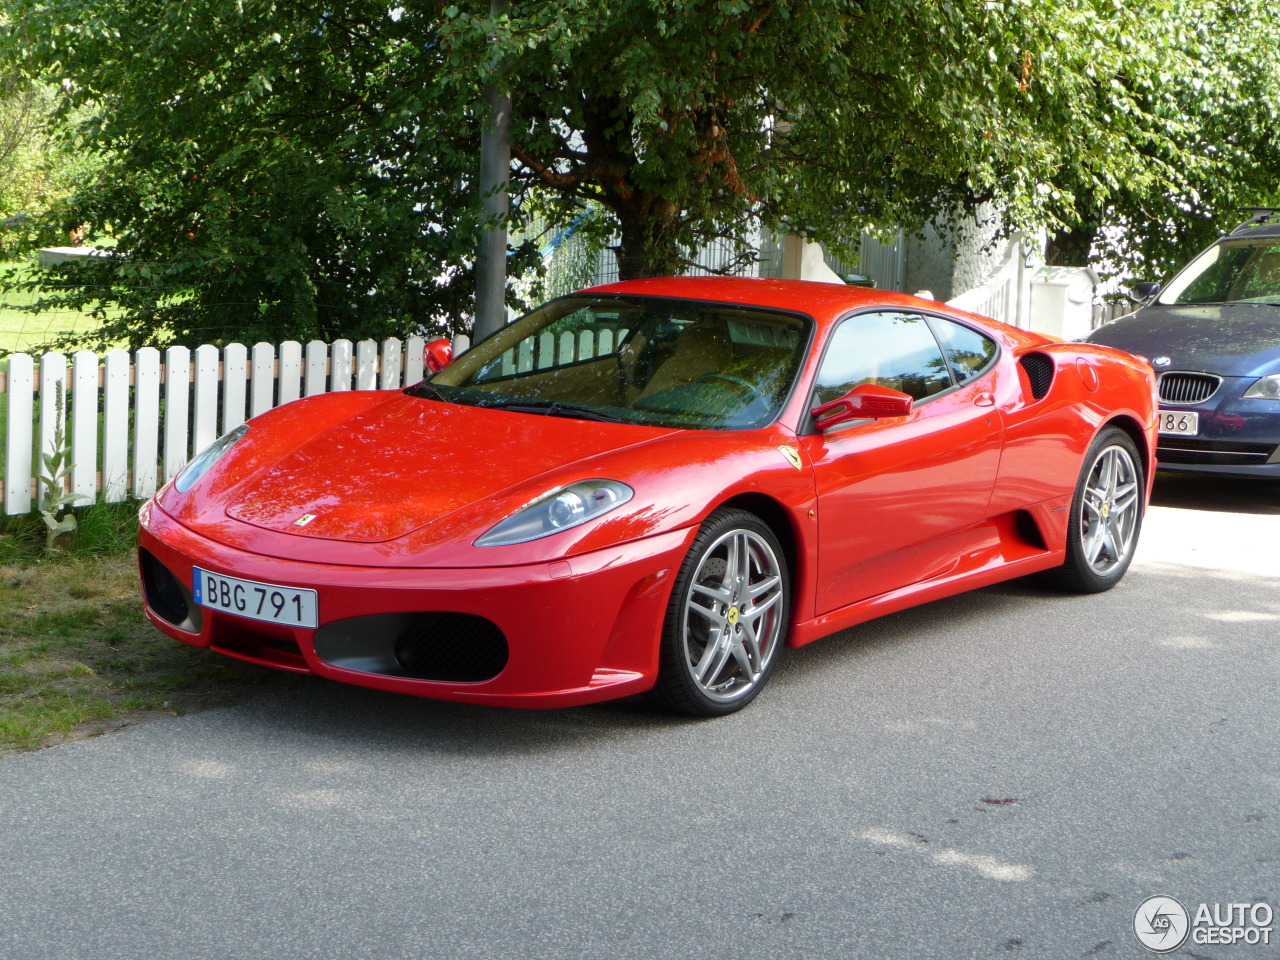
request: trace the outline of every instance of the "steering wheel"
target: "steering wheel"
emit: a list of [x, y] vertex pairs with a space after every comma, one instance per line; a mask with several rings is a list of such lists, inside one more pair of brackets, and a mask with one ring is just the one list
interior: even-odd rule
[[738, 388], [742, 391], [746, 399], [753, 399], [759, 392], [760, 388], [741, 378], [733, 375], [715, 372], [711, 372], [697, 378], [696, 383], [707, 383], [722, 382]]

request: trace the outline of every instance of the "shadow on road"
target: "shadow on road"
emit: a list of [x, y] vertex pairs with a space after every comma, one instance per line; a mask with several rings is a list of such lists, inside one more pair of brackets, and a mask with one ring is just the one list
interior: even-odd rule
[[360, 743], [378, 750], [404, 751], [412, 755], [501, 758], [577, 751], [632, 739], [648, 743], [656, 732], [694, 740], [732, 735], [732, 728], [751, 729], [763, 712], [787, 708], [788, 697], [798, 698], [795, 708], [810, 695], [805, 689], [827, 672], [865, 671], [869, 661], [891, 654], [895, 647], [926, 646], [968, 621], [979, 634], [991, 631], [990, 623], [1022, 618], [1048, 604], [1063, 604], [1063, 617], [1072, 616], [1079, 598], [1044, 585], [1033, 577], [937, 601], [853, 627], [801, 648], [784, 650], [761, 705], [719, 720], [703, 721], [673, 715], [641, 696], [587, 706], [549, 710], [504, 709], [422, 699], [314, 679], [282, 695], [264, 697], [226, 714], [229, 723], [242, 724], [245, 735], [256, 738], [264, 727], [273, 735], [313, 742]]
[[1280, 515], [1280, 482], [1268, 480], [1241, 479], [1224, 477], [1192, 477], [1157, 473], [1151, 505], [1184, 509], [1263, 515]]

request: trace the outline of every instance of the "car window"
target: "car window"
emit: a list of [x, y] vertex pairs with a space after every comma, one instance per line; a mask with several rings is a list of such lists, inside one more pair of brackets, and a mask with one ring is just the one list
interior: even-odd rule
[[809, 341], [809, 320], [797, 314], [729, 304], [656, 297], [578, 297], [556, 300], [487, 338], [432, 377], [424, 395], [459, 403], [651, 425], [709, 429], [744, 429], [763, 426], [777, 417], [790, 391]]
[[625, 309], [598, 311], [584, 307], [572, 311], [519, 339], [505, 350], [493, 356], [474, 373], [472, 382], [480, 384], [534, 370], [544, 370], [615, 355], [629, 333], [629, 324], [636, 322], [636, 311]]
[[1190, 263], [1168, 286], [1160, 295], [1159, 302], [1165, 304], [1204, 304], [1249, 301], [1280, 302], [1280, 240], [1268, 238], [1226, 240], [1211, 247]]
[[909, 394], [918, 402], [953, 385], [941, 348], [924, 318], [918, 315], [894, 312], [857, 315], [843, 322], [833, 334], [816, 380], [817, 399], [821, 404], [833, 400], [862, 384], [874, 384], [891, 388]]
[[992, 339], [965, 325], [937, 317], [931, 317], [929, 321], [938, 339], [958, 381], [964, 383], [982, 373], [996, 357], [997, 345]]

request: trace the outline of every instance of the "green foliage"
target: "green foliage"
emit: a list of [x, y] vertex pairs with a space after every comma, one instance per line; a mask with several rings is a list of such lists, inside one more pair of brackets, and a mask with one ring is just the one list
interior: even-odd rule
[[[918, 226], [938, 216], [991, 203], [1009, 228], [1048, 226], [1063, 260], [1084, 257], [1109, 226], [1127, 227], [1126, 257], [1153, 265], [1181, 257], [1244, 203], [1271, 200], [1280, 156], [1267, 134], [1277, 126], [1280, 21], [1262, 0], [751, 0], [513, 0], [494, 18], [486, 1], [380, 3], [373, 0], [136, 0], [10, 0], [0, 50], [28, 76], [61, 91], [57, 117], [65, 156], [87, 164], [42, 222], [118, 237], [118, 256], [64, 268], [25, 283], [36, 309], [91, 311], [104, 323], [96, 342], [157, 343], [403, 334], [408, 328], [456, 329], [472, 302], [470, 266], [480, 218], [474, 185], [485, 82], [493, 78], [513, 94], [514, 227], [536, 216], [558, 229], [593, 211], [585, 237], [597, 246], [616, 234], [622, 277], [681, 272], [689, 252], [719, 237], [733, 240], [745, 256], [753, 226], [805, 233], [850, 260], [861, 227]], [[511, 262], [513, 277], [538, 261], [531, 239]]]
[[55, 388], [55, 427], [52, 439], [53, 452], [41, 452], [39, 478], [42, 487], [39, 505], [39, 510], [46, 528], [45, 552], [57, 550], [59, 538], [75, 532], [77, 528], [77, 519], [73, 513], [64, 513], [65, 509], [80, 499], [87, 499], [84, 495], [67, 492], [67, 485], [72, 469], [71, 447], [65, 432], [65, 394], [63, 382], [57, 381]]
[[840, 253], [859, 228], [887, 224], [915, 227], [938, 215], [992, 202], [1009, 228], [1046, 226], [1063, 236], [1083, 223], [1125, 225], [1137, 250], [1187, 249], [1187, 238], [1219, 208], [1266, 198], [1280, 168], [1269, 134], [1275, 128], [1280, 22], [1263, 0], [1187, 2], [1179, 0], [869, 0], [614, 0], [511, 1], [503, 17], [491, 19], [482, 0], [449, 7], [447, 69], [480, 84], [487, 61], [478, 52], [487, 34], [497, 37], [503, 72], [515, 98], [513, 124], [520, 183], [551, 191], [567, 207], [584, 200], [602, 203], [618, 222], [623, 276], [677, 271], [682, 252], [721, 235], [739, 238], [756, 217], [775, 230], [804, 232]]
[[0, 566], [37, 564], [56, 557], [85, 558], [117, 555], [130, 551], [136, 543], [138, 502], [127, 501], [116, 503], [94, 503], [75, 508], [76, 528], [62, 550], [52, 555], [45, 548], [49, 531], [43, 515], [37, 510], [27, 514], [0, 516]]
[[1150, 19], [1142, 57], [1154, 65], [1145, 74], [1119, 77], [1139, 110], [1166, 125], [1168, 138], [1154, 137], [1138, 145], [1146, 161], [1162, 171], [1163, 177], [1155, 183], [1114, 178], [1082, 184], [1066, 169], [1053, 178], [1055, 213], [1066, 226], [1065, 239], [1086, 252], [1092, 243], [1096, 254], [1131, 276], [1154, 280], [1170, 274], [1210, 241], [1245, 219], [1241, 207], [1280, 205], [1280, 144], [1273, 135], [1280, 124], [1280, 20], [1267, 0], [1200, 0], [1192, 4], [1144, 4], [1142, 10]]
[[103, 324], [93, 343], [156, 344], [402, 335], [420, 325], [432, 330], [454, 327], [471, 297], [469, 266], [476, 218], [467, 186], [479, 135], [468, 104], [442, 81], [435, 6], [422, 3], [395, 9], [371, 0], [265, 2], [140, 0], [126, 4], [98, 0], [13, 0], [4, 44], [28, 74], [60, 84], [60, 131], [69, 149], [106, 160], [101, 175], [81, 184], [52, 214], [63, 224], [85, 223], [93, 235], [115, 234], [117, 256], [62, 267], [26, 284], [42, 294], [34, 309], [94, 310]]
[[42, 150], [45, 125], [53, 107], [52, 91], [27, 82], [11, 72], [0, 76], [0, 221], [25, 213], [33, 197], [38, 193], [46, 173]]

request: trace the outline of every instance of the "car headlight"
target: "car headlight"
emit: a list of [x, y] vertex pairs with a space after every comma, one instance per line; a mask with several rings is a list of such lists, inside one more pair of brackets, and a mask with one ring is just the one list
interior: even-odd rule
[[583, 524], [629, 501], [634, 495], [632, 488], [620, 482], [606, 479], [593, 479], [574, 483], [553, 491], [528, 504], [490, 529], [474, 542], [476, 546], [512, 545], [538, 539]]
[[180, 471], [174, 482], [175, 489], [179, 492], [185, 493], [239, 440], [248, 433], [248, 425], [241, 425], [228, 432], [207, 447]]
[[1243, 394], [1243, 398], [1257, 398], [1275, 400], [1280, 400], [1280, 373], [1256, 380]]

